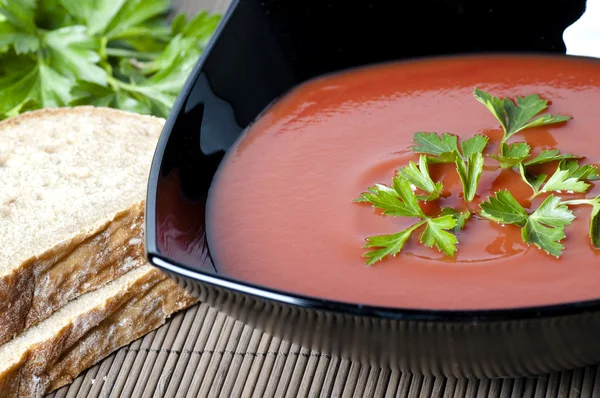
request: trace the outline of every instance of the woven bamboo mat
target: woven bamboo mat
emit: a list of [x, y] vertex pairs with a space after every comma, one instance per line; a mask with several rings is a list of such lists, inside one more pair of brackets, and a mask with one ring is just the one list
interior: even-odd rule
[[53, 398], [182, 397], [431, 397], [565, 397], [600, 397], [600, 367], [591, 367], [534, 378], [495, 380], [458, 380], [416, 376], [359, 364], [311, 351], [264, 334], [228, 317], [206, 305], [198, 305], [177, 315], [162, 327], [116, 352], [78, 377], [73, 383], [48, 396]]

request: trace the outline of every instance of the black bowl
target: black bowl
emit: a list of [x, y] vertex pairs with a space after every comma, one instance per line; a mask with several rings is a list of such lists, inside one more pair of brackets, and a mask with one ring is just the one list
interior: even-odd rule
[[160, 139], [151, 170], [147, 202], [146, 244], [149, 260], [174, 278], [200, 299], [246, 323], [272, 334], [322, 352], [411, 372], [449, 376], [480, 377], [508, 377], [537, 374], [600, 362], [600, 300], [532, 308], [461, 311], [417, 310], [402, 308], [379, 308], [301, 296], [250, 284], [219, 274], [219, 265], [213, 263], [206, 237], [205, 204], [212, 178], [225, 152], [242, 132], [270, 103], [297, 84], [318, 75], [352, 67], [391, 60], [451, 54], [492, 52], [565, 53], [562, 32], [584, 12], [584, 0], [489, 1], [479, 0], [424, 0], [411, 2], [351, 0], [239, 0], [232, 3], [211, 43], [198, 63], [176, 102]]

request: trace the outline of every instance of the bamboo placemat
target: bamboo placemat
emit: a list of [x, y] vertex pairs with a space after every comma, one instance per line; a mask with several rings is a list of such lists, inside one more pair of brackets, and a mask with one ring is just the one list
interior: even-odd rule
[[202, 303], [177, 315], [162, 327], [116, 352], [78, 377], [73, 383], [48, 396], [53, 398], [182, 397], [435, 397], [562, 397], [600, 397], [600, 367], [596, 366], [534, 378], [491, 380], [460, 380], [415, 376], [352, 362], [311, 351], [262, 333], [223, 314]]

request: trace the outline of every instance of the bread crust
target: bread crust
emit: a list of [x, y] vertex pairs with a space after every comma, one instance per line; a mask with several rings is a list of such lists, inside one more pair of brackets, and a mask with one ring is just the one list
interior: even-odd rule
[[70, 382], [81, 372], [104, 358], [116, 349], [138, 338], [163, 324], [170, 315], [195, 303], [196, 299], [157, 269], [153, 269], [128, 288], [105, 300], [102, 304], [79, 316], [67, 325], [64, 325], [48, 339], [28, 349], [11, 368], [0, 374], [0, 390], [4, 398], [41, 398], [46, 394]]
[[65, 304], [83, 294], [101, 287], [132, 269], [145, 263], [143, 244], [143, 223], [144, 207], [142, 201], [116, 215], [93, 230], [85, 232], [57, 245], [38, 256], [29, 259], [11, 273], [0, 278], [0, 344], [4, 343], [21, 331], [45, 319]]

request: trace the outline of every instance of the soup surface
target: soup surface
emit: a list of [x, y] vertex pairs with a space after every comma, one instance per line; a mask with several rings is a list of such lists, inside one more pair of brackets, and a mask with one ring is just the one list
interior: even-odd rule
[[[590, 207], [572, 207], [577, 219], [566, 228], [565, 251], [558, 259], [522, 242], [519, 227], [473, 218], [458, 235], [458, 252], [452, 258], [418, 243], [418, 234], [413, 234], [399, 255], [366, 267], [362, 245], [369, 236], [398, 232], [416, 222], [412, 218], [383, 216], [368, 203], [357, 204], [352, 201], [374, 183], [390, 184], [396, 170], [419, 158], [410, 149], [415, 132], [450, 132], [464, 139], [478, 133], [491, 138], [486, 153], [495, 152], [503, 133], [496, 118], [472, 97], [474, 86], [498, 96], [512, 98], [536, 93], [550, 100], [549, 113], [574, 116], [568, 123], [535, 128], [513, 136], [509, 142], [528, 141], [535, 156], [543, 149], [557, 148], [563, 152], [586, 156], [582, 164], [600, 164], [600, 63], [592, 60], [561, 57], [521, 56], [473, 56], [384, 64], [322, 77], [297, 87], [266, 110], [227, 154], [211, 188], [207, 218], [211, 251], [220, 273], [239, 280], [293, 293], [366, 305], [436, 309], [475, 309], [531, 306], [600, 298], [600, 251], [592, 248], [588, 234]], [[472, 208], [500, 189], [509, 189], [524, 207], [537, 208], [545, 196], [529, 201], [532, 191], [514, 170], [499, 169], [495, 160], [486, 157], [484, 170]], [[465, 208], [461, 184], [453, 165], [432, 165], [432, 177], [445, 185], [441, 206]], [[595, 197], [600, 194], [600, 188], [593, 186], [586, 195], [562, 193], [563, 198]]]

